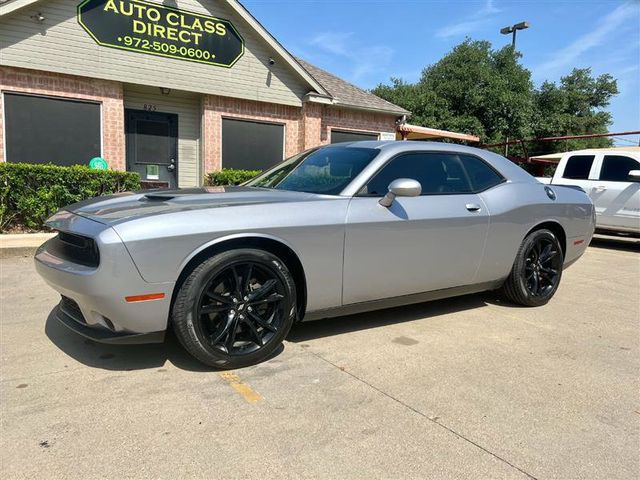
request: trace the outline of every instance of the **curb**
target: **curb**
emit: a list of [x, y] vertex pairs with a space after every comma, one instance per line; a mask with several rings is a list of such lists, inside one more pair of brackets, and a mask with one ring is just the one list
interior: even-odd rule
[[0, 258], [22, 257], [33, 256], [40, 245], [56, 235], [55, 233], [37, 233], [33, 234], [0, 234]]

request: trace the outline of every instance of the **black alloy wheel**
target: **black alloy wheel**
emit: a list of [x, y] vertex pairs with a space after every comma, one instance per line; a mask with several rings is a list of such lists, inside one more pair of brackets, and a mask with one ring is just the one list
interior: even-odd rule
[[532, 296], [541, 297], [545, 296], [556, 287], [559, 281], [562, 264], [562, 256], [559, 247], [551, 238], [541, 237], [531, 244], [527, 251], [526, 255], [524, 273], [526, 287]]
[[204, 286], [197, 304], [195, 317], [199, 322], [199, 327], [210, 345], [228, 355], [242, 355], [253, 352], [267, 344], [283, 325], [287, 314], [284, 301], [286, 289], [283, 281], [276, 272], [264, 265], [253, 262], [237, 262], [215, 274]]
[[502, 293], [511, 303], [527, 306], [540, 306], [546, 304], [553, 296], [557, 290], [561, 280], [564, 261], [564, 253], [556, 235], [548, 229], [541, 229], [532, 232], [524, 239], [518, 251], [510, 273], [501, 288]]
[[296, 315], [296, 287], [292, 276], [285, 264], [276, 256], [263, 250], [243, 248], [223, 252], [206, 259], [189, 273], [176, 294], [172, 309], [172, 323], [178, 339], [188, 352], [203, 363], [218, 368], [237, 368], [258, 363], [266, 359], [276, 351], [290, 330]]

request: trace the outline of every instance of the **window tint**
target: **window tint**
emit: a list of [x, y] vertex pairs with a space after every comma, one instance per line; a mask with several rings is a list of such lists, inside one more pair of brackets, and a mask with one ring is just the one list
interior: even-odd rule
[[640, 163], [630, 157], [615, 155], [605, 155], [604, 157], [600, 175], [600, 180], [611, 181], [629, 181], [628, 174], [630, 170], [636, 170], [640, 169]]
[[87, 164], [89, 160], [101, 154], [100, 104], [89, 103], [53, 98], [4, 93], [5, 106], [6, 156], [8, 162], [22, 162], [39, 164], [50, 162], [59, 165]]
[[279, 124], [265, 123], [223, 118], [222, 123], [222, 164], [223, 168], [251, 169], [262, 170], [270, 167], [283, 160], [284, 148], [284, 125]]
[[245, 184], [249, 186], [334, 195], [338, 194], [379, 154], [379, 150], [375, 149], [335, 146], [329, 146], [307, 151], [288, 159]]
[[563, 178], [574, 179], [588, 179], [590, 170], [595, 157], [594, 155], [576, 155], [568, 158], [563, 175]]
[[331, 143], [351, 142], [355, 141], [378, 140], [378, 135], [369, 133], [361, 132], [331, 130]]
[[464, 166], [469, 177], [472, 188], [476, 192], [484, 191], [503, 182], [504, 178], [483, 161], [477, 157], [464, 155], [460, 155], [460, 158]]
[[408, 178], [417, 180], [422, 185], [422, 195], [456, 193], [468, 193], [483, 190], [499, 183], [503, 180], [499, 175], [483, 162], [475, 157], [455, 154], [439, 153], [414, 153], [398, 156], [385, 166], [369, 183], [363, 190], [364, 195], [381, 196], [387, 193], [389, 184], [394, 180], [400, 178]]

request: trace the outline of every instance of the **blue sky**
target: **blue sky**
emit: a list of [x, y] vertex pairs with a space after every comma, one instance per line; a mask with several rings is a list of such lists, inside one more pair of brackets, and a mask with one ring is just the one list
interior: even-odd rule
[[[393, 76], [413, 82], [418, 79], [423, 68], [439, 59], [466, 36], [476, 39], [488, 40], [497, 48], [509, 43], [512, 37], [499, 34], [499, 28], [525, 20], [531, 23], [530, 29], [518, 33], [517, 48], [523, 55], [522, 62], [531, 72], [536, 85], [546, 79], [557, 80], [575, 67], [591, 67], [594, 74], [609, 73], [618, 79], [619, 93], [610, 106], [614, 121], [610, 131], [640, 130], [640, 0], [614, 1], [480, 0], [242, 0], [243, 5], [291, 52], [364, 88], [371, 88]], [[615, 140], [618, 145], [630, 144], [623, 140]], [[636, 137], [625, 137], [639, 144]]]

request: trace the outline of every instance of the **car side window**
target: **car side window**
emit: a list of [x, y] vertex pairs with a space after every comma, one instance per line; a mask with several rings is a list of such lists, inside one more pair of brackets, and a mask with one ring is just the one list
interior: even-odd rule
[[584, 180], [588, 179], [589, 175], [595, 156], [596, 155], [573, 155], [568, 158], [565, 167], [562, 177], [569, 179], [580, 179]]
[[378, 172], [361, 191], [360, 195], [377, 196], [382, 196], [386, 194], [390, 183], [399, 178], [408, 178], [417, 180], [422, 185], [422, 195], [454, 194], [459, 193], [470, 193], [488, 188], [503, 181], [502, 177], [482, 161], [472, 156], [462, 155], [454, 153], [426, 152], [418, 152], [400, 155], [393, 159]]
[[468, 155], [460, 155], [460, 158], [469, 177], [473, 191], [478, 192], [486, 190], [501, 183], [505, 180], [501, 175], [479, 158]]
[[605, 155], [603, 161], [600, 173], [599, 179], [605, 181], [613, 181], [628, 182], [629, 180], [628, 174], [630, 170], [636, 170], [640, 169], [640, 163], [630, 157], [619, 155]]

